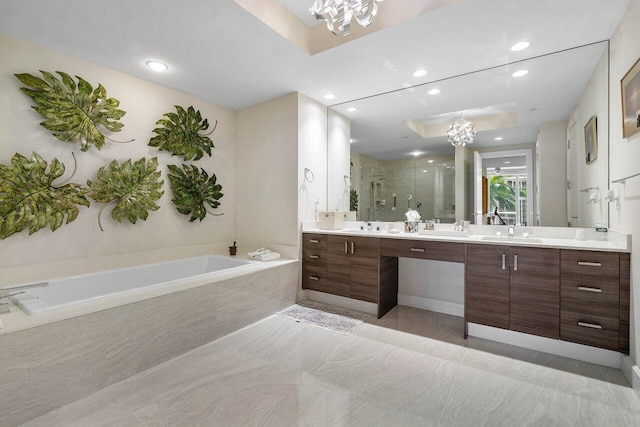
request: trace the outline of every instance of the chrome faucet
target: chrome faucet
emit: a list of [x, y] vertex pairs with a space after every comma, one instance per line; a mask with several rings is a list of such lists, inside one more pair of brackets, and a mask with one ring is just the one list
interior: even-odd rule
[[367, 225], [367, 229], [368, 231], [372, 231], [373, 229], [372, 223], [370, 222], [368, 222]]
[[509, 225], [508, 228], [508, 237], [514, 237], [515, 235], [515, 226], [513, 225]]

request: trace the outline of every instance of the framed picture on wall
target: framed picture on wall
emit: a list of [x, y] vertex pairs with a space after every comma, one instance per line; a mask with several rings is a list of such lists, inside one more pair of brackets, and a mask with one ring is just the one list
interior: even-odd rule
[[628, 138], [636, 133], [640, 131], [640, 58], [621, 80], [623, 120], [623, 137]]
[[593, 116], [586, 125], [584, 129], [585, 135], [585, 145], [586, 163], [589, 164], [596, 160], [598, 155], [597, 127], [597, 117]]

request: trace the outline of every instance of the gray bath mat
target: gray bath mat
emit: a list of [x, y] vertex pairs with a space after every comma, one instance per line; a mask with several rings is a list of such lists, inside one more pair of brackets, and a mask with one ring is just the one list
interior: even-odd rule
[[315, 325], [325, 329], [346, 335], [350, 333], [354, 328], [363, 322], [368, 316], [364, 314], [315, 302], [311, 301], [301, 301], [299, 303], [277, 313], [278, 315], [299, 321]]

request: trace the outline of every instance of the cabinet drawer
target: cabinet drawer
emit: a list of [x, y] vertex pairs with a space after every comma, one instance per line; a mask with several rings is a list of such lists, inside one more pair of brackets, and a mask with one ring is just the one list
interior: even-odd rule
[[304, 289], [308, 289], [325, 292], [326, 290], [326, 281], [327, 277], [326, 268], [318, 266], [305, 264], [303, 267], [302, 275], [302, 284]]
[[597, 284], [603, 281], [610, 283], [619, 283], [619, 271], [620, 265], [618, 253], [587, 251], [583, 251], [561, 250], [561, 271], [562, 279], [580, 280], [587, 284]]
[[457, 262], [461, 263], [465, 261], [465, 245], [461, 243], [438, 242], [432, 241], [423, 241], [399, 239], [380, 239], [380, 255], [384, 256], [416, 258], [442, 261]]
[[327, 235], [321, 234], [317, 234], [303, 233], [303, 249], [326, 249], [327, 245]]
[[314, 247], [309, 248], [305, 247], [303, 250], [303, 264], [305, 265], [326, 266], [327, 259], [326, 254], [326, 249], [316, 248], [312, 248]]
[[587, 315], [599, 316], [618, 319], [620, 314], [619, 295], [619, 283], [603, 282], [596, 284], [588, 284], [575, 280], [563, 280], [561, 284], [561, 305], [562, 309]]
[[560, 336], [561, 340], [569, 341], [613, 350], [618, 350], [619, 346], [619, 320], [614, 318], [591, 315], [564, 310], [561, 310], [561, 327]]

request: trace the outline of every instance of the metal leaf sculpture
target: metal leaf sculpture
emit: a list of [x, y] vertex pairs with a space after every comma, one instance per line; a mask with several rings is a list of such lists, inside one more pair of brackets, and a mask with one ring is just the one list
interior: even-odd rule
[[61, 77], [61, 81], [51, 73], [44, 71], [40, 71], [45, 80], [27, 73], [14, 75], [26, 86], [20, 89], [38, 105], [32, 107], [46, 119], [41, 125], [50, 131], [59, 140], [72, 143], [79, 140], [81, 144], [81, 150], [86, 151], [93, 145], [99, 150], [104, 146], [105, 138], [113, 142], [117, 142], [105, 136], [96, 126], [100, 125], [110, 132], [119, 132], [124, 125], [118, 121], [127, 113], [122, 110], [118, 109], [119, 101], [113, 98], [107, 98], [106, 90], [101, 84], [95, 89], [85, 80], [76, 75], [78, 81], [77, 85], [71, 76], [63, 72], [55, 72]]
[[165, 118], [158, 120], [155, 125], [162, 125], [152, 131], [157, 134], [150, 140], [149, 145], [164, 151], [168, 151], [177, 156], [182, 156], [185, 161], [192, 160], [198, 160], [203, 157], [204, 151], [211, 157], [211, 150], [214, 146], [213, 141], [207, 136], [212, 134], [217, 127], [217, 120], [212, 130], [208, 133], [204, 134], [199, 132], [205, 131], [210, 127], [207, 119], [203, 120], [200, 111], [196, 111], [192, 105], [186, 110], [179, 106], [175, 106], [177, 113], [167, 113], [163, 115]]
[[107, 205], [113, 202], [118, 202], [111, 214], [112, 218], [120, 223], [125, 218], [135, 225], [137, 219], [147, 220], [149, 210], [155, 211], [160, 207], [155, 203], [163, 194], [162, 188], [165, 181], [159, 179], [162, 173], [157, 170], [158, 161], [155, 157], [147, 161], [145, 157], [133, 163], [130, 159], [121, 164], [114, 160], [106, 166], [100, 168], [97, 174], [97, 182], [86, 181], [91, 190], [89, 196], [95, 201], [104, 204], [98, 215], [98, 222], [100, 229], [104, 231], [100, 219], [102, 212]]
[[11, 161], [12, 166], [0, 165], [0, 239], [4, 239], [27, 228], [30, 235], [48, 225], [53, 232], [63, 224], [66, 215], [66, 224], [75, 220], [79, 212], [78, 205], [89, 207], [90, 203], [85, 196], [88, 190], [77, 184], [67, 183], [71, 178], [55, 187], [52, 182], [64, 174], [65, 166], [55, 158], [51, 162], [47, 173], [47, 164], [40, 155], [34, 152], [29, 159], [17, 153], [13, 157]]
[[170, 172], [168, 176], [174, 196], [172, 201], [180, 214], [187, 215], [191, 215], [189, 222], [193, 222], [198, 218], [201, 222], [205, 217], [207, 213], [218, 216], [224, 214], [216, 214], [208, 212], [205, 205], [207, 205], [214, 209], [220, 206], [219, 199], [224, 196], [221, 192], [222, 186], [216, 183], [217, 178], [213, 173], [210, 178], [204, 169], [199, 169], [195, 166], [182, 164], [182, 169], [177, 166], [173, 165], [168, 166]]

